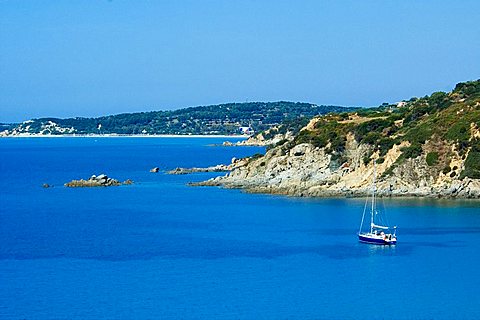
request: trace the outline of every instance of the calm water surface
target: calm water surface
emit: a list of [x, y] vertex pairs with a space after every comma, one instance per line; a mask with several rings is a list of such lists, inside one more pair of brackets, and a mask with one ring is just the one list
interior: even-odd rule
[[[280, 319], [346, 319], [389, 318], [480, 319], [480, 201], [384, 200], [390, 222], [399, 226], [399, 244], [393, 248], [359, 244], [355, 236], [361, 217], [364, 199], [299, 199], [275, 196], [247, 194], [240, 191], [206, 187], [187, 187], [186, 182], [206, 179], [217, 174], [173, 175], [148, 173], [155, 165], [164, 170], [179, 167], [204, 166], [230, 162], [232, 157], [241, 157], [265, 151], [255, 147], [214, 147], [209, 145], [224, 141], [217, 138], [97, 138], [21, 139], [0, 139], [0, 319], [39, 319], [62, 318], [95, 319], [103, 318]], [[135, 185], [107, 188], [68, 189], [62, 186], [65, 182], [101, 173], [122, 180], [129, 178], [136, 181]], [[44, 182], [56, 186], [48, 189], [40, 187]]]

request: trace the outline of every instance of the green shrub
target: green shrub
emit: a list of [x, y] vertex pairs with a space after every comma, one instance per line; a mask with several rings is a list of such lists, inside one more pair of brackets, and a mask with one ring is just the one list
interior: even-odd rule
[[457, 121], [449, 128], [445, 136], [445, 138], [451, 141], [456, 141], [460, 142], [464, 141], [468, 141], [470, 137], [470, 125], [471, 124], [466, 121]]
[[288, 143], [288, 139], [283, 139], [279, 141], [275, 144], [275, 148], [276, 147], [280, 146], [286, 143], [287, 141]]
[[413, 144], [417, 143], [420, 144], [424, 144], [426, 140], [430, 139], [432, 135], [434, 129], [432, 124], [428, 123], [424, 123], [422, 124], [417, 126], [409, 130], [406, 135], [406, 139], [410, 141]]
[[393, 125], [394, 125], [394, 121], [390, 119], [386, 118], [388, 119], [373, 119], [373, 120], [362, 123], [357, 126], [354, 131], [355, 137], [358, 141], [362, 141], [365, 136], [369, 133], [375, 132], [379, 133], [383, 131], [383, 129], [387, 128]]
[[345, 150], [346, 142], [346, 138], [342, 135], [338, 136], [335, 136], [337, 137], [330, 139], [331, 145], [331, 149], [337, 152], [342, 152]]
[[382, 138], [377, 142], [378, 146], [378, 150], [380, 151], [380, 156], [385, 156], [390, 149], [391, 149], [396, 142], [396, 140], [389, 138]]
[[334, 169], [337, 169], [341, 166], [340, 165], [347, 161], [347, 159], [343, 154], [339, 153], [332, 153], [331, 156], [331, 160], [330, 167]]
[[311, 143], [310, 142], [313, 136], [313, 132], [307, 130], [303, 130], [299, 132], [299, 133], [295, 138], [295, 144], [307, 143]]
[[431, 106], [437, 108], [443, 108], [448, 107], [449, 104], [448, 97], [447, 93], [443, 92], [435, 92], [429, 97], [428, 101]]
[[310, 142], [316, 147], [323, 148], [328, 144], [328, 140], [323, 136], [316, 136], [312, 138]]
[[360, 141], [360, 142], [372, 145], [376, 145], [376, 143], [380, 138], [381, 140], [381, 134], [377, 132], [368, 132]]
[[474, 179], [480, 179], [480, 140], [477, 139], [472, 142], [472, 147], [465, 161], [465, 168], [462, 172], [461, 174], [461, 178], [468, 177]]
[[464, 96], [474, 95], [478, 95], [480, 92], [480, 80], [475, 80], [477, 81], [471, 81], [463, 83], [458, 83], [453, 91]]
[[442, 173], [446, 175], [447, 174], [451, 171], [451, 167], [450, 166], [446, 166], [442, 171]]
[[411, 123], [416, 121], [423, 117], [425, 114], [429, 114], [433, 112], [434, 108], [433, 107], [428, 105], [429, 104], [424, 104], [413, 107], [405, 116], [404, 124]]
[[438, 152], [429, 152], [426, 156], [426, 161], [429, 166], [431, 166], [435, 165], [438, 161], [439, 156]]
[[395, 163], [394, 163], [388, 168], [384, 171], [381, 177], [384, 178], [388, 177], [389, 176], [393, 173], [394, 169], [397, 168], [398, 164], [396, 161]]
[[405, 147], [401, 148], [402, 153], [405, 158], [415, 158], [421, 155], [422, 151], [422, 148], [420, 144], [418, 144], [414, 143], [408, 147]]
[[371, 151], [367, 152], [363, 157], [363, 163], [366, 165], [370, 162], [372, 153]]
[[278, 129], [276, 128], [272, 128], [262, 133], [263, 137], [267, 140], [271, 139], [278, 133]]

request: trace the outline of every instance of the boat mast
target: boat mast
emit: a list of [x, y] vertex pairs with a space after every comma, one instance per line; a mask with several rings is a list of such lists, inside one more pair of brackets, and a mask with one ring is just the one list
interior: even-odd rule
[[370, 233], [373, 233], [374, 217], [375, 203], [376, 179], [376, 163], [374, 159], [373, 181], [372, 192], [372, 198], [371, 217], [371, 226]]

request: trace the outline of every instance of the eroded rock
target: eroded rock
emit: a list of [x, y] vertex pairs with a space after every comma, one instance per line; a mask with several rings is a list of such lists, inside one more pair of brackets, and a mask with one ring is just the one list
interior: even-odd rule
[[87, 180], [82, 179], [78, 180], [73, 180], [69, 182], [64, 184], [67, 187], [100, 187], [119, 186], [123, 184], [132, 184], [133, 182], [132, 180], [128, 179], [123, 183], [115, 179], [113, 179], [104, 174], [101, 174], [97, 176], [93, 175]]

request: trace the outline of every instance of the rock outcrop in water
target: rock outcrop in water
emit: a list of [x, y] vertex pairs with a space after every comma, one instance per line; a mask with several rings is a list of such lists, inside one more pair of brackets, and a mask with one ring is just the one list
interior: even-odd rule
[[196, 167], [192, 168], [180, 168], [178, 167], [174, 169], [167, 172], [169, 174], [177, 174], [175, 175], [184, 174], [196, 173], [205, 172], [223, 172], [230, 171], [232, 166], [228, 165], [219, 164], [219, 165], [203, 168]]
[[191, 168], [176, 168], [167, 172], [169, 174], [188, 174], [192, 173], [211, 172], [228, 172], [233, 170], [236, 168], [243, 166], [247, 163], [249, 158], [244, 159], [240, 159], [232, 158], [231, 164], [227, 165], [223, 164], [219, 164], [219, 165], [202, 168], [197, 167]]
[[119, 186], [123, 184], [128, 185], [133, 183], [133, 181], [129, 179], [123, 182], [123, 183], [115, 179], [113, 179], [104, 174], [97, 175], [93, 175], [87, 180], [82, 179], [78, 180], [73, 180], [65, 184], [66, 187], [100, 187]]

